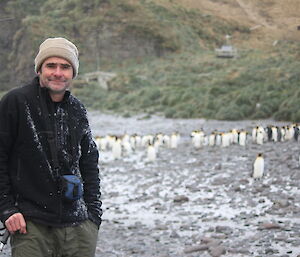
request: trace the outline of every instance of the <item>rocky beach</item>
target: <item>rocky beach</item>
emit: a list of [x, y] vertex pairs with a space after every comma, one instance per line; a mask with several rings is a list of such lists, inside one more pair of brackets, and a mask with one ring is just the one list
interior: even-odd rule
[[[300, 151], [299, 142], [292, 140], [281, 142], [265, 142], [262, 146], [251, 142], [251, 129], [258, 125], [265, 127], [270, 124], [281, 126], [290, 124], [285, 122], [276, 122], [268, 120], [258, 121], [221, 121], [170, 119], [155, 117], [147, 119], [140, 117], [125, 118], [93, 113], [90, 118], [94, 135], [121, 134], [132, 134], [137, 133], [141, 135], [159, 133], [170, 134], [176, 130], [181, 136], [177, 149], [172, 149], [161, 147], [154, 162], [147, 162], [145, 150], [137, 151], [119, 160], [112, 160], [110, 151], [101, 153], [100, 159], [103, 199], [103, 223], [100, 231], [96, 257], [106, 257], [110, 256], [121, 257], [154, 257], [243, 256], [300, 256], [300, 215], [299, 184], [300, 176], [299, 157]], [[190, 134], [193, 130], [202, 129], [208, 135], [214, 130], [227, 131], [235, 128], [248, 130], [246, 147], [234, 144], [228, 147], [206, 146], [196, 149], [192, 146]], [[255, 180], [251, 177], [255, 158], [258, 152], [264, 153], [265, 171], [263, 179]]]
[[[113, 160], [111, 150], [100, 152], [100, 160], [102, 197], [104, 213], [96, 251], [96, 257], [213, 257], [223, 256], [231, 257], [254, 256], [260, 257], [285, 256], [300, 257], [300, 169], [299, 165], [300, 143], [293, 140], [281, 142], [265, 142], [262, 146], [251, 141], [251, 129], [258, 125], [265, 127], [270, 124], [279, 126], [288, 125], [288, 122], [277, 122], [269, 120], [253, 121], [220, 121], [197, 119], [167, 119], [155, 116], [149, 117], [138, 116], [126, 118], [93, 112], [89, 113], [92, 131], [94, 136], [137, 134], [141, 135], [161, 133], [170, 135], [175, 131], [181, 135], [177, 148], [159, 147], [156, 160], [148, 162], [145, 149], [137, 149], [130, 154], [123, 155], [121, 159]], [[245, 146], [235, 144], [225, 147], [205, 145], [197, 150], [191, 143], [191, 131], [201, 129], [208, 135], [216, 130], [225, 132], [234, 129], [244, 129], [249, 132]], [[265, 162], [265, 171], [263, 177], [258, 180], [252, 179], [253, 163], [258, 153], [263, 153]], [[1, 256], [9, 256], [8, 246]]]

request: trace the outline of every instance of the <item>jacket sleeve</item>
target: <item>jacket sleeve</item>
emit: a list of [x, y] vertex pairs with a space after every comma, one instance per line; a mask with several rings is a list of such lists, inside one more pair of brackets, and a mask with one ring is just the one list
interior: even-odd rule
[[100, 183], [98, 163], [99, 154], [95, 143], [93, 140], [92, 136], [87, 120], [86, 121], [86, 127], [84, 135], [81, 141], [81, 155], [79, 163], [82, 179], [83, 177], [84, 191], [84, 199], [87, 205], [90, 220], [91, 220], [99, 226], [101, 225], [102, 208], [101, 210], [102, 203], [100, 199], [101, 195], [100, 188]]
[[0, 104], [0, 220], [4, 223], [7, 218], [13, 214], [19, 212], [15, 205], [15, 199], [14, 199], [11, 181], [11, 177], [9, 173], [9, 160], [11, 157], [12, 151], [17, 137], [18, 125], [18, 108], [17, 99], [15, 95], [8, 94], [1, 99]]

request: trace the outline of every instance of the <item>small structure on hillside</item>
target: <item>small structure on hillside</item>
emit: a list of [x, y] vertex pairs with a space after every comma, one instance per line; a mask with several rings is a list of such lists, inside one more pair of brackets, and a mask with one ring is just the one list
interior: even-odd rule
[[108, 90], [109, 86], [108, 87], [108, 82], [115, 77], [116, 77], [116, 74], [114, 73], [98, 71], [94, 72], [88, 73], [85, 73], [83, 76], [83, 77], [86, 82], [89, 82], [94, 81], [98, 83], [99, 87], [104, 88], [102, 89]]
[[237, 49], [230, 44], [229, 40], [230, 36], [228, 35], [226, 35], [226, 44], [222, 46], [219, 48], [215, 49], [216, 56], [222, 58], [232, 58], [237, 57]]

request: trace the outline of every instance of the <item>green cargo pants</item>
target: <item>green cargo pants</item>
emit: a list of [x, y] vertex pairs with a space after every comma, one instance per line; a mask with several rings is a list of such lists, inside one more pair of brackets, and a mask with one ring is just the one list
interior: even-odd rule
[[27, 234], [22, 234], [16, 233], [12, 235], [10, 240], [12, 252], [12, 257], [94, 257], [96, 247], [98, 232], [98, 226], [89, 220], [88, 220], [77, 226], [61, 228], [56, 228], [43, 225], [28, 221], [27, 222]]

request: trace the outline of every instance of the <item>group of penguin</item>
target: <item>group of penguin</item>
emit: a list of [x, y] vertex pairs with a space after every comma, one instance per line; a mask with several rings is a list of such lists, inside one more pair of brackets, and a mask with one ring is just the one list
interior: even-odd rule
[[136, 134], [130, 135], [126, 133], [120, 136], [115, 135], [97, 136], [95, 137], [95, 141], [99, 151], [102, 152], [111, 151], [114, 160], [120, 159], [123, 157], [129, 156], [136, 151], [146, 149], [147, 161], [152, 162], [156, 160], [157, 154], [160, 147], [164, 147], [173, 149], [177, 148], [180, 140], [180, 135], [178, 132], [174, 132], [170, 135], [160, 133], [153, 135], [154, 134], [143, 135], [143, 136]]
[[[277, 126], [268, 126], [265, 128], [258, 126], [252, 130], [252, 141], [257, 143], [258, 144], [262, 145], [263, 143], [267, 141], [278, 142], [282, 142], [294, 139], [297, 143], [298, 141], [300, 130], [300, 125], [296, 124], [291, 124], [291, 125], [279, 127]], [[252, 177], [255, 179], [260, 179], [263, 177], [264, 171], [264, 158], [262, 153], [258, 153], [253, 165], [253, 172]], [[300, 164], [300, 154], [299, 156], [299, 166]]]
[[[273, 142], [282, 142], [290, 140], [298, 141], [298, 139], [300, 132], [300, 125], [296, 124], [291, 124], [289, 125], [280, 127], [268, 125], [267, 127], [259, 126], [253, 127], [251, 134], [247, 131], [243, 129], [241, 130], [233, 129], [227, 132], [219, 132], [215, 130], [209, 134], [206, 134], [203, 129], [192, 131], [190, 135], [192, 145], [196, 150], [206, 146], [214, 147], [213, 146], [227, 147], [233, 144], [237, 144], [243, 146], [250, 142], [261, 145], [268, 141]], [[176, 149], [180, 142], [181, 135], [177, 132], [173, 132], [171, 135], [161, 133], [142, 135], [134, 134], [130, 135], [126, 133], [120, 136], [115, 135], [97, 136], [95, 137], [95, 141], [100, 152], [105, 152], [110, 151], [112, 154], [113, 160], [117, 160], [127, 156], [129, 156], [138, 150], [146, 151], [146, 162], [154, 162], [157, 158], [157, 153], [161, 147]], [[254, 161], [252, 177], [255, 179], [259, 179], [263, 177], [264, 171], [264, 158], [262, 153], [259, 153]]]
[[[210, 135], [206, 135], [203, 130], [194, 130], [191, 134], [193, 144], [195, 148], [200, 148], [203, 146], [215, 146], [227, 147], [233, 144], [238, 144], [244, 147], [249, 141], [249, 132], [243, 129], [241, 130], [233, 129], [227, 132], [219, 132], [215, 130]], [[253, 128], [251, 134], [252, 142], [261, 145], [268, 141], [271, 142], [282, 142], [294, 139], [296, 141], [298, 141], [300, 130], [300, 125], [296, 124], [293, 124], [281, 127], [268, 125], [267, 127], [257, 126]]]

